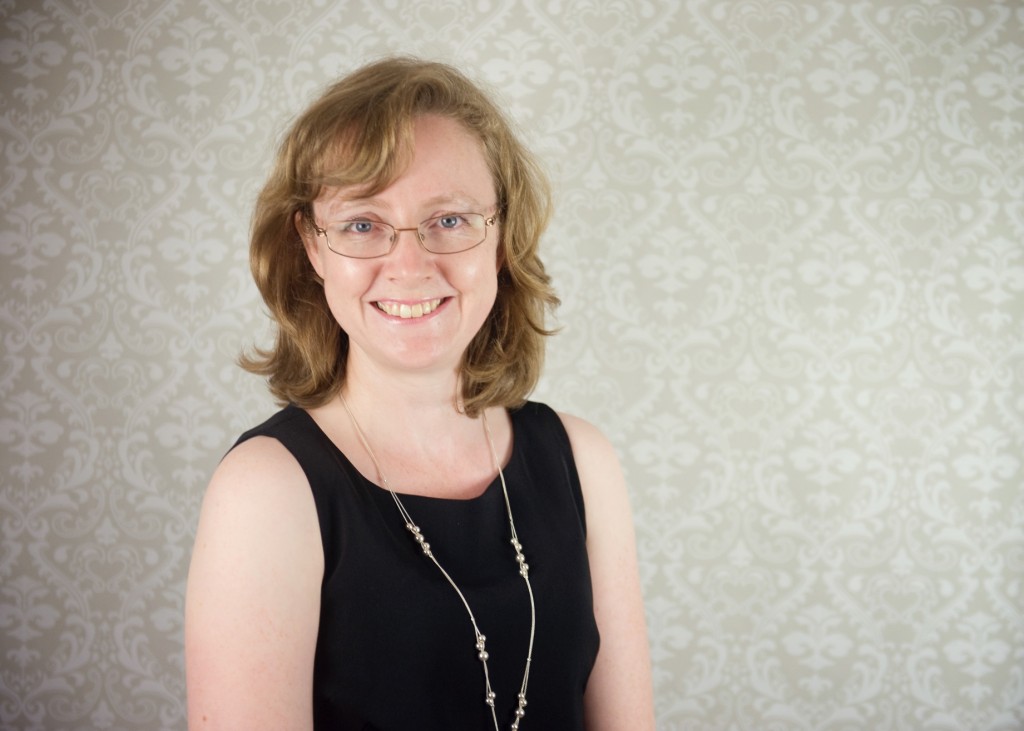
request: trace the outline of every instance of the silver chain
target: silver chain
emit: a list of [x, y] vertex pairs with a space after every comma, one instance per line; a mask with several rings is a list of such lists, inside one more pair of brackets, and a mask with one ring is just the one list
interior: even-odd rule
[[[500, 731], [495, 703], [496, 693], [492, 690], [488, 664], [489, 654], [486, 648], [486, 637], [480, 630], [476, 619], [465, 595], [445, 568], [438, 562], [421, 530], [414, 521], [397, 494], [391, 487], [365, 435], [343, 395], [339, 394], [340, 400], [348, 414], [359, 439], [374, 465], [381, 482], [391, 495], [407, 529], [412, 535], [424, 554], [438, 569], [457, 594], [466, 610], [474, 631], [476, 654], [482, 665], [485, 684], [485, 703], [489, 706], [496, 731]], [[536, 626], [536, 615], [534, 597], [529, 577], [529, 568], [516, 532], [506, 482], [493, 443], [486, 416], [482, 413], [482, 421], [486, 439], [494, 465], [498, 473], [506, 507], [511, 535], [511, 544], [515, 551], [518, 570], [524, 581], [529, 596], [531, 619], [530, 634], [523, 676], [511, 729], [518, 731], [527, 703], [526, 693], [529, 677]]]

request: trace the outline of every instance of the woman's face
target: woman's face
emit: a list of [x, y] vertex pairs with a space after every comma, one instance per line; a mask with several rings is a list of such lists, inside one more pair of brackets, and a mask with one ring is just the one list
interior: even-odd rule
[[[332, 313], [349, 338], [349, 368], [368, 366], [389, 371], [456, 371], [466, 348], [487, 317], [496, 299], [499, 233], [497, 224], [487, 229], [486, 240], [477, 247], [454, 254], [431, 254], [421, 246], [415, 231], [401, 231], [391, 253], [375, 259], [353, 259], [331, 252], [323, 235], [303, 235], [306, 251], [314, 269], [324, 281], [325, 295]], [[349, 219], [384, 222], [399, 229], [412, 228], [427, 219], [451, 213], [480, 213], [490, 217], [496, 210], [496, 193], [481, 142], [456, 121], [435, 115], [424, 115], [414, 125], [414, 154], [408, 169], [386, 189], [369, 197], [361, 197], [356, 187], [327, 190], [313, 205], [315, 223], [324, 230]]]

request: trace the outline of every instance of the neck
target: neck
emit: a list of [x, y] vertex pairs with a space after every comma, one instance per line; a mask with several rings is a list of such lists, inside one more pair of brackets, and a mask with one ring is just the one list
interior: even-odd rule
[[458, 437], [466, 429], [477, 437], [480, 429], [479, 420], [470, 419], [457, 408], [456, 386], [434, 387], [429, 383], [404, 381], [398, 382], [370, 380], [348, 376], [341, 395], [375, 441], [386, 440], [391, 447], [395, 446], [393, 438], [398, 435], [406, 448], [415, 450], [419, 446], [425, 454], [442, 447], [448, 438]]
[[421, 420], [433, 420], [465, 416], [458, 410], [459, 396], [459, 378], [457, 370], [437, 371], [397, 371], [383, 370], [377, 367], [366, 367], [357, 354], [351, 353], [346, 369], [346, 381], [343, 392], [350, 405], [360, 413], [365, 410], [384, 415], [389, 420], [396, 419], [414, 424]]
[[[444, 377], [421, 373], [395, 373], [363, 368], [355, 367], [348, 369], [342, 396], [362, 429], [392, 487], [400, 492], [452, 497], [471, 497], [480, 493], [495, 478], [494, 461], [485, 440], [481, 419], [469, 417], [457, 408], [457, 376], [454, 372]], [[358, 440], [340, 399], [336, 399], [314, 414], [322, 426], [365, 476], [376, 482], [376, 471]], [[500, 465], [511, 453], [511, 426], [502, 409], [493, 409], [488, 415]]]

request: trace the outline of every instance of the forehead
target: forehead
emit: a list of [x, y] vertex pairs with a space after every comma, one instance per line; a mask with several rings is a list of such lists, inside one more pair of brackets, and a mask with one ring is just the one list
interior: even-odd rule
[[485, 207], [493, 207], [496, 201], [495, 184], [482, 141], [458, 121], [438, 115], [426, 115], [416, 118], [411, 126], [404, 154], [398, 153], [405, 162], [395, 166], [396, 170], [388, 181], [327, 187], [319, 199], [329, 210], [341, 210], [368, 203], [383, 208], [461, 204], [464, 210], [475, 210]]

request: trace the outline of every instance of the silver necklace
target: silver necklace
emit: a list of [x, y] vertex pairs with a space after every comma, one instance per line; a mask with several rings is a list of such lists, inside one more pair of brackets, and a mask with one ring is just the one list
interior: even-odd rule
[[[465, 595], [445, 568], [438, 562], [420, 529], [415, 523], [397, 494], [391, 487], [365, 435], [343, 395], [339, 394], [340, 400], [348, 414], [358, 438], [372, 461], [381, 482], [391, 495], [404, 522], [406, 528], [412, 535], [424, 554], [438, 569], [457, 594], [466, 610], [473, 628], [477, 655], [482, 665], [485, 684], [485, 702], [490, 709], [496, 731], [500, 731], [495, 706], [496, 695], [491, 686], [488, 663], [489, 655], [486, 649], [486, 636], [480, 631], [475, 617]], [[517, 536], [505, 480], [493, 443], [486, 417], [482, 412], [482, 422], [486, 439], [494, 465], [498, 473], [508, 516], [511, 538], [519, 573], [524, 580], [530, 601], [531, 626], [524, 671], [511, 730], [518, 731], [527, 703], [526, 694], [532, 657], [536, 620], [534, 597], [529, 577], [529, 568]]]

